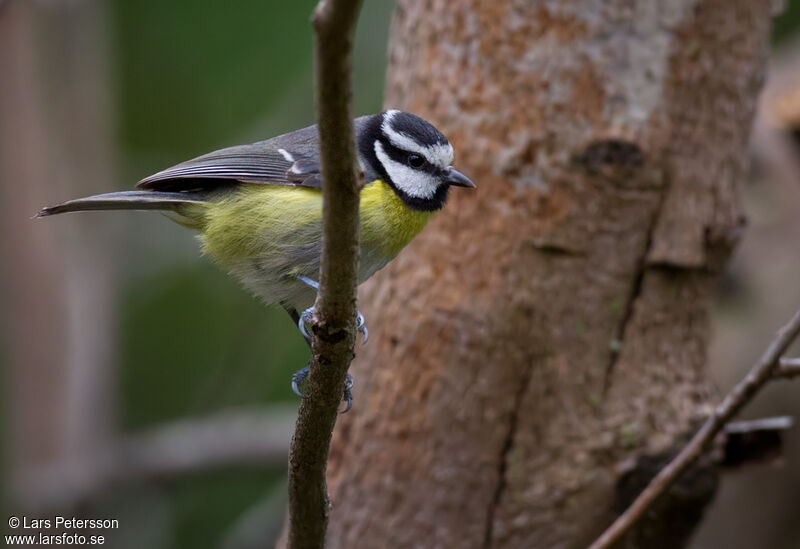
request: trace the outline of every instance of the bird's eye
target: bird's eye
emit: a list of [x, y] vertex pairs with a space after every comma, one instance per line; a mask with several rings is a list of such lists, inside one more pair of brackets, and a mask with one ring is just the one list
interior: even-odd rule
[[407, 159], [408, 165], [413, 168], [418, 168], [422, 167], [425, 161], [421, 155], [417, 154], [410, 154]]

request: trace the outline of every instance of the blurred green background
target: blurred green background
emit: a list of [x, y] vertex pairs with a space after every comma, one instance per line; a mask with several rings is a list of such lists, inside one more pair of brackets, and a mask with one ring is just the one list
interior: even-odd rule
[[[116, 179], [103, 188], [129, 188], [142, 177], [188, 158], [225, 146], [263, 139], [313, 123], [311, 0], [292, 1], [240, 0], [236, 3], [207, 0], [110, 0], [102, 14], [107, 31], [110, 102], [115, 123]], [[136, 432], [168, 421], [240, 406], [285, 403], [296, 406], [297, 400], [289, 389], [290, 374], [304, 365], [309, 351], [283, 311], [266, 308], [199, 254], [192, 235], [161, 216], [145, 213], [125, 213], [124, 229], [113, 233], [118, 293], [114, 316], [118, 362], [115, 424], [124, 432]], [[277, 533], [282, 520], [285, 466], [272, 469], [241, 467], [191, 474], [119, 488], [81, 510], [88, 516], [124, 517], [126, 533], [112, 547], [217, 548], [249, 510], [265, 507]], [[393, 1], [365, 2], [358, 27], [355, 54], [355, 114], [381, 111], [388, 31]], [[800, 23], [800, 0], [791, 0], [775, 26], [775, 43], [795, 35]], [[47, 191], [51, 202], [72, 197], [54, 181]], [[96, 217], [87, 222], [97, 232], [104, 224]], [[16, 321], [6, 315], [3, 321], [6, 326]]]

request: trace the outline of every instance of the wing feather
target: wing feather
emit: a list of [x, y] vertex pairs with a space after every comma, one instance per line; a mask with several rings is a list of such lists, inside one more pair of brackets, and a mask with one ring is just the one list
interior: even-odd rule
[[[214, 188], [241, 182], [278, 185], [301, 186], [321, 188], [321, 181], [318, 162], [307, 154], [311, 150], [308, 143], [304, 143], [302, 149], [306, 154], [295, 151], [288, 143], [282, 147], [274, 139], [253, 144], [237, 146], [219, 150], [176, 165], [141, 180], [136, 187], [143, 189], [175, 192]], [[292, 160], [287, 159], [278, 149], [289, 152]]]

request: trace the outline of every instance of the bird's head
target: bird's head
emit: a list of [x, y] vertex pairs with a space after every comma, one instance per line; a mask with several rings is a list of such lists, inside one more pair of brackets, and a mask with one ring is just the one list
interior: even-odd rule
[[453, 168], [454, 151], [446, 137], [427, 121], [413, 114], [396, 110], [389, 110], [369, 117], [359, 133], [359, 148], [361, 157], [372, 171], [389, 185], [410, 208], [428, 211], [440, 209], [446, 201], [448, 190], [451, 186], [475, 187], [474, 183], [467, 177]]

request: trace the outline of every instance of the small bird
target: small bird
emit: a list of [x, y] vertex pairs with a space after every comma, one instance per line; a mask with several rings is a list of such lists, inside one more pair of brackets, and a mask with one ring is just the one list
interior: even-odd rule
[[[322, 184], [317, 126], [311, 126], [256, 143], [222, 149], [182, 163], [140, 180], [136, 190], [94, 195], [43, 208], [36, 217], [88, 210], [161, 210], [179, 224], [199, 232], [202, 250], [266, 303], [283, 306], [310, 345], [306, 324], [310, 323], [318, 284], [322, 236]], [[358, 118], [354, 122], [358, 161], [367, 181], [360, 194], [360, 248], [359, 285], [392, 260], [424, 227], [434, 214], [444, 206], [450, 186], [475, 187], [473, 181], [452, 167], [454, 152], [450, 143], [434, 126], [416, 115], [394, 109]], [[306, 366], [292, 377], [292, 389], [299, 395], [308, 371]], [[356, 323], [366, 342], [368, 334], [361, 312]], [[350, 377], [345, 394], [348, 410], [352, 402]]]

